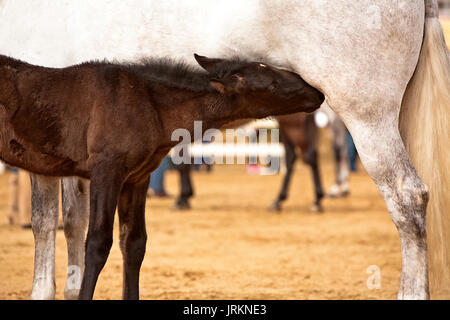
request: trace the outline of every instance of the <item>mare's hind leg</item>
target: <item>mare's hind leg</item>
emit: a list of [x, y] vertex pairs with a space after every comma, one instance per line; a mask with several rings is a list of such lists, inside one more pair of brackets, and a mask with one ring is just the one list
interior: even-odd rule
[[67, 244], [68, 256], [68, 263], [67, 278], [64, 292], [64, 296], [66, 300], [78, 299], [84, 268], [84, 246], [85, 234], [89, 213], [89, 182], [80, 178], [73, 177], [63, 178], [61, 182], [62, 198], [62, 205], [64, 229]]
[[282, 210], [282, 202], [287, 199], [289, 187], [294, 168], [295, 162], [297, 158], [294, 145], [287, 137], [283, 135], [282, 139], [285, 149], [286, 168], [286, 172], [284, 177], [282, 187], [279, 194], [277, 198], [269, 209], [271, 211], [276, 211], [278, 212]]
[[50, 299], [55, 299], [55, 292], [56, 288], [55, 281], [55, 239], [58, 221], [58, 211], [59, 179], [32, 174], [30, 174], [32, 191], [32, 213], [31, 224], [35, 242], [34, 273], [31, 299], [35, 300]]
[[392, 219], [398, 230], [400, 237], [402, 252], [402, 271], [398, 297], [402, 299], [424, 299], [429, 298], [426, 232], [425, 216], [428, 199], [428, 193], [427, 188], [419, 177], [408, 156], [398, 130], [397, 117], [391, 115], [388, 119], [380, 119], [371, 123], [353, 119], [346, 121], [353, 137], [362, 162], [376, 184], [385, 200]]
[[139, 278], [140, 268], [145, 254], [147, 237], [146, 233], [145, 218], [145, 211], [146, 193], [149, 180], [148, 179], [138, 184], [124, 184], [118, 202], [118, 209], [120, 225], [120, 246], [123, 257], [123, 299], [139, 299]]
[[344, 123], [336, 116], [332, 121], [330, 125], [333, 137], [333, 148], [335, 159], [335, 168], [336, 182], [331, 186], [329, 194], [330, 197], [334, 197], [347, 196], [349, 193], [349, 188], [348, 181], [349, 177], [348, 160], [346, 137], [346, 128]]

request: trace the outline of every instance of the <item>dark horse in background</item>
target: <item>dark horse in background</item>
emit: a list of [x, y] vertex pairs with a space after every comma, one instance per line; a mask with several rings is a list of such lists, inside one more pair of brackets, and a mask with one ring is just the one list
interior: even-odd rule
[[[177, 142], [172, 140], [173, 131], [184, 127], [192, 136], [195, 120], [203, 122], [203, 129], [218, 128], [236, 119], [258, 118], [300, 112], [313, 112], [324, 102], [324, 95], [306, 83], [298, 74], [261, 63], [244, 61], [239, 59], [225, 60], [196, 56], [196, 60], [206, 71], [201, 71], [170, 60], [145, 60], [139, 63], [119, 64], [104, 62], [91, 62], [60, 69], [35, 66], [0, 55], [0, 159], [9, 164], [38, 174], [50, 176], [75, 176], [90, 179], [90, 210], [88, 231], [86, 241], [85, 266], [79, 299], [92, 299], [98, 277], [106, 262], [112, 244], [115, 211], [117, 206], [120, 226], [120, 246], [123, 256], [123, 299], [139, 299], [139, 275], [146, 248], [145, 203], [150, 174]], [[32, 199], [41, 202], [47, 199]]]
[[[314, 212], [322, 212], [322, 208], [321, 201], [324, 196], [324, 193], [320, 176], [318, 157], [318, 144], [319, 132], [315, 122], [313, 114], [296, 113], [294, 114], [275, 117], [279, 124], [280, 132], [280, 142], [285, 146], [286, 172], [284, 176], [281, 190], [277, 198], [269, 209], [277, 212], [281, 211], [282, 202], [287, 199], [289, 187], [294, 168], [295, 162], [298, 157], [296, 151], [297, 147], [300, 149], [303, 162], [311, 168], [314, 183], [315, 199], [313, 204], [309, 209]], [[179, 210], [185, 210], [190, 209], [189, 199], [194, 195], [194, 190], [191, 175], [193, 165], [187, 164], [174, 165], [179, 174], [180, 184], [180, 193], [175, 202], [174, 209]]]
[[314, 114], [309, 114], [298, 113], [291, 115], [280, 116], [276, 118], [279, 124], [280, 130], [280, 139], [283, 144], [285, 149], [286, 171], [284, 176], [281, 190], [276, 200], [272, 205], [271, 209], [275, 211], [281, 211], [282, 202], [287, 199], [289, 187], [297, 157], [296, 151], [297, 147], [301, 150], [302, 161], [309, 166], [310, 166], [314, 182], [315, 200], [310, 210], [314, 212], [322, 212], [322, 208], [321, 201], [324, 196], [319, 167], [318, 152], [319, 130], [315, 123]]

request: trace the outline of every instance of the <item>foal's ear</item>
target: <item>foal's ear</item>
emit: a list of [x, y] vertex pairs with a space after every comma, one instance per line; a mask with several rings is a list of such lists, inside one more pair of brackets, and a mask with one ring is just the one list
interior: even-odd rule
[[216, 79], [212, 79], [211, 81], [210, 79], [210, 85], [217, 91], [222, 94], [224, 94], [226, 93], [226, 89], [225, 84], [221, 82], [222, 81]]
[[204, 56], [200, 56], [196, 54], [194, 54], [194, 57], [200, 66], [204, 69], [210, 73], [215, 73], [219, 64], [223, 63], [224, 61], [223, 59], [219, 59], [209, 58]]

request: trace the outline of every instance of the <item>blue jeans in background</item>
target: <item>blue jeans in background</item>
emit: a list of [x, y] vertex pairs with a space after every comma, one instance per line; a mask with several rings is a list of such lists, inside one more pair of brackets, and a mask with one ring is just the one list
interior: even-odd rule
[[347, 133], [347, 138], [348, 154], [350, 170], [353, 172], [356, 172], [357, 170], [356, 161], [357, 155], [357, 151], [353, 140], [351, 135], [348, 130]]
[[165, 194], [164, 181], [164, 176], [165, 172], [168, 168], [170, 163], [170, 159], [167, 155], [162, 161], [159, 167], [155, 171], [151, 173], [151, 178], [149, 188], [153, 189], [156, 192]]

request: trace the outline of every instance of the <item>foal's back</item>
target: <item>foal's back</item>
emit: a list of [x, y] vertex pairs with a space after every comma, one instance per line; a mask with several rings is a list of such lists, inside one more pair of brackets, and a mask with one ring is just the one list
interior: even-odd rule
[[[114, 131], [123, 129], [123, 119], [114, 115], [126, 108], [128, 112], [137, 116], [133, 111], [146, 103], [144, 86], [141, 81], [120, 66], [97, 63], [87, 63], [66, 68], [56, 69], [35, 66], [0, 55], [0, 102], [2, 106], [0, 111], [1, 131], [1, 159], [13, 165], [22, 167], [34, 172], [50, 175], [76, 175], [88, 177], [88, 166], [89, 148], [96, 147], [94, 139], [115, 139], [118, 144], [121, 140], [114, 137]], [[146, 116], [140, 113], [141, 118]]]

